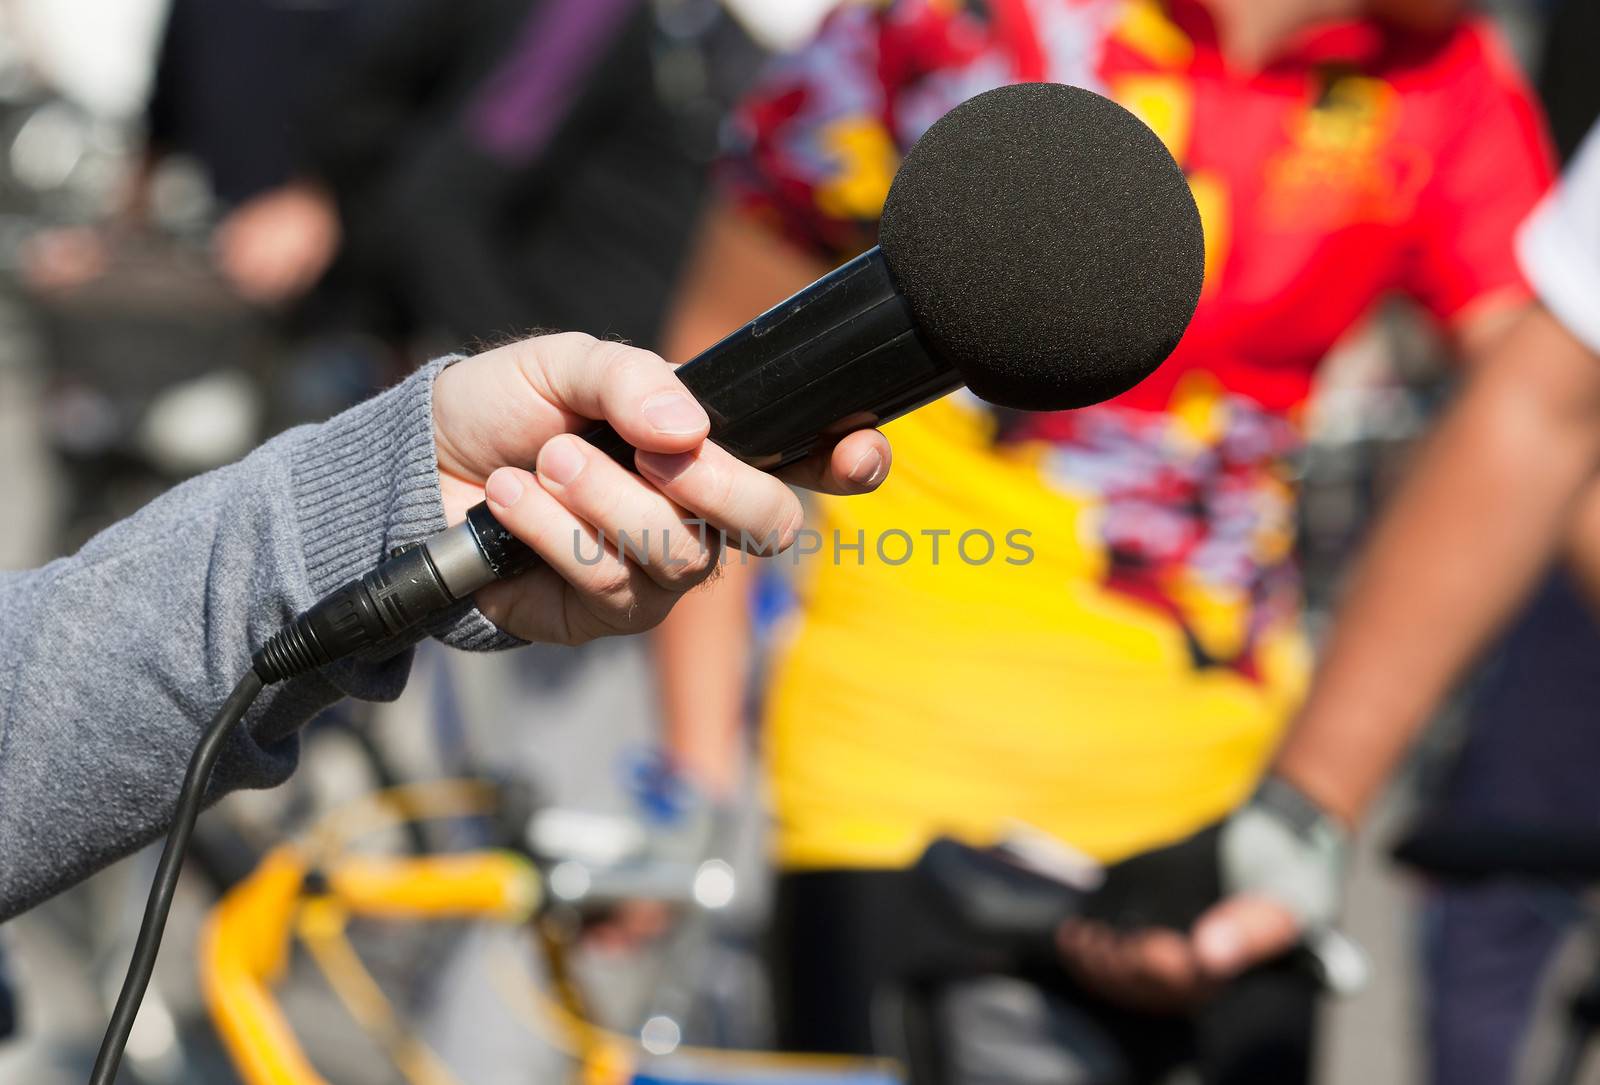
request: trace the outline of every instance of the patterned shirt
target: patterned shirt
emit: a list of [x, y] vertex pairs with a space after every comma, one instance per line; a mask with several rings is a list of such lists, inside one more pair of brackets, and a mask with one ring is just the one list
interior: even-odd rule
[[821, 256], [836, 260], [871, 245], [883, 199], [904, 150], [940, 115], [967, 97], [1006, 82], [1045, 80], [1078, 84], [1114, 97], [1151, 125], [1186, 170], [1207, 230], [1207, 286], [1179, 350], [1154, 377], [1111, 404], [1067, 414], [1001, 415], [962, 393], [893, 424], [896, 470], [878, 495], [823, 502], [823, 551], [811, 558], [800, 608], [780, 653], [768, 702], [767, 750], [774, 779], [780, 861], [792, 866], [901, 865], [939, 831], [988, 840], [1016, 821], [1032, 824], [1108, 861], [1179, 837], [1220, 815], [1248, 793], [1302, 688], [1307, 669], [1293, 559], [1293, 471], [1301, 410], [1327, 352], [1385, 294], [1407, 294], [1447, 327], [1489, 304], [1527, 298], [1512, 252], [1513, 231], [1550, 182], [1549, 157], [1535, 107], [1494, 31], [1475, 20], [1427, 37], [1362, 20], [1325, 24], [1295, 38], [1258, 73], [1230, 69], [1205, 6], [1195, 0], [899, 0], [839, 8], [810, 45], [778, 62], [734, 117], [724, 179], [739, 205]]

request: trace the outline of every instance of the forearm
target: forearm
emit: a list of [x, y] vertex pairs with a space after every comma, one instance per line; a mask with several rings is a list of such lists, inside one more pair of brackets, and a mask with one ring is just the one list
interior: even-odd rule
[[685, 597], [658, 628], [653, 638], [653, 651], [666, 745], [677, 768], [704, 792], [719, 800], [729, 798], [739, 786], [740, 744], [750, 653], [749, 591], [754, 579], [754, 566], [742, 563], [740, 554], [732, 554], [718, 580]]
[[[238, 463], [189, 481], [89, 542], [79, 553], [35, 571], [0, 575], [0, 918], [13, 914], [160, 834], [169, 820], [186, 761], [204, 725], [265, 640], [295, 613], [368, 568], [392, 548], [443, 527], [431, 417], [431, 384], [438, 365], [328, 423], [287, 432]], [[399, 695], [409, 666], [409, 650], [396, 644], [387, 658], [351, 662], [265, 690], [217, 767], [212, 794], [279, 783], [296, 764], [296, 728], [342, 695], [384, 700]], [[451, 640], [468, 646], [492, 643], [495, 630], [473, 611], [452, 614]]]
[[1448, 688], [1520, 602], [1559, 546], [1578, 494], [1600, 459], [1600, 365], [1541, 310], [1528, 317], [1468, 379], [1467, 385], [1391, 503], [1352, 579], [1305, 707], [1280, 754], [1278, 770], [1347, 824], [1356, 821]]

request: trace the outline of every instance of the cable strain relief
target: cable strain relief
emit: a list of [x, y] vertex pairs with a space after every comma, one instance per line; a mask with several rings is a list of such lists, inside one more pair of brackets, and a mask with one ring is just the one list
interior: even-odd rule
[[289, 625], [272, 636], [253, 658], [252, 666], [264, 684], [268, 685], [302, 675], [320, 666], [323, 661], [302, 615]]

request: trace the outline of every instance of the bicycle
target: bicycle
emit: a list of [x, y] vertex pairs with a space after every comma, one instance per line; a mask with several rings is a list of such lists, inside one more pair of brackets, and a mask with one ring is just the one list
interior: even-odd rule
[[356, 1023], [373, 1038], [409, 1085], [461, 1085], [452, 1070], [416, 1034], [360, 959], [348, 936], [351, 921], [365, 917], [419, 921], [470, 920], [527, 929], [550, 981], [543, 991], [527, 964], [503, 961], [495, 976], [499, 992], [527, 1024], [572, 1061], [571, 1081], [585, 1085], [724, 1084], [759, 1081], [766, 1085], [894, 1085], [903, 1080], [897, 1067], [884, 1061], [701, 1048], [682, 1044], [670, 1017], [653, 1013], [635, 1035], [596, 1025], [570, 963], [582, 912], [647, 893], [704, 912], [727, 900], [730, 871], [715, 858], [701, 862], [688, 879], [645, 862], [600, 868], [582, 857], [519, 845], [438, 854], [379, 854], [353, 850], [361, 840], [420, 821], [473, 818], [509, 823], [507, 790], [483, 781], [451, 780], [401, 786], [366, 797], [321, 819], [309, 832], [270, 851], [252, 873], [228, 891], [206, 919], [197, 956], [205, 1002], [227, 1054], [246, 1085], [327, 1085], [300, 1044], [273, 992], [297, 944], [302, 947]]

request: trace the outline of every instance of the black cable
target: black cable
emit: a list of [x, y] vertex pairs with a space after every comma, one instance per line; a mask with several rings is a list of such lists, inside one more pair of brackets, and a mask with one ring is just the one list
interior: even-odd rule
[[402, 636], [429, 617], [455, 602], [423, 544], [398, 549], [373, 570], [324, 597], [270, 638], [254, 656], [251, 666], [212, 721], [191, 756], [127, 972], [88, 1084], [113, 1085], [137, 1012], [150, 981], [183, 862], [217, 758], [230, 735], [265, 685], [283, 681]]
[[230, 735], [263, 688], [262, 677], [253, 668], [246, 673], [212, 721], [190, 759], [169, 833], [161, 856], [127, 972], [90, 1078], [90, 1085], [113, 1085], [140, 1004], [150, 981], [180, 873], [183, 857], [196, 823], [215, 762]]

